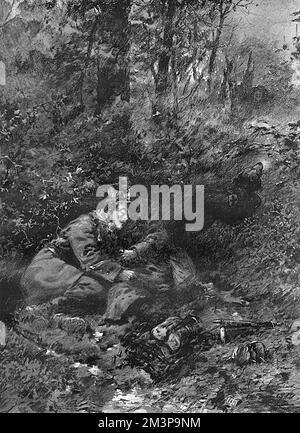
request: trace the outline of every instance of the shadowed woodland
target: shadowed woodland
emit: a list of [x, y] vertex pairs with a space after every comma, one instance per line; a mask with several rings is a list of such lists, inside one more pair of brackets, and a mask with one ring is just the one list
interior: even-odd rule
[[[0, 342], [0, 412], [195, 412], [296, 412], [300, 409], [299, 354], [300, 249], [299, 245], [300, 141], [300, 38], [297, 33], [300, 13], [296, 5], [287, 18], [287, 27], [294, 29], [292, 37], [255, 34], [249, 19], [273, 12], [268, 0], [47, 0], [0, 0], [0, 295], [0, 320], [7, 325], [6, 344]], [[26, 292], [20, 279], [35, 254], [55, 240], [70, 221], [94, 210], [97, 205], [96, 190], [99, 185], [110, 184], [117, 188], [120, 176], [128, 177], [129, 185], [205, 185], [205, 227], [200, 233], [183, 233], [182, 224], [159, 224], [184, 252], [171, 259], [173, 280], [166, 283], [161, 263], [169, 270], [171, 262], [160, 257], [153, 263], [147, 262], [137, 272], [141, 281], [148, 281], [153, 300], [137, 311], [107, 322], [102, 313], [73, 313], [50, 303], [25, 306]], [[156, 342], [150, 347], [147, 340], [152, 330], [174, 315], [182, 321], [188, 340], [174, 358], [155, 359]], [[121, 231], [118, 249], [126, 250], [148, 236], [151, 223], [127, 221]], [[259, 174], [259, 184], [247, 183], [254, 166]], [[193, 334], [195, 316], [201, 323], [201, 336]], [[188, 272], [189, 284], [181, 284], [187, 281], [181, 272]]]

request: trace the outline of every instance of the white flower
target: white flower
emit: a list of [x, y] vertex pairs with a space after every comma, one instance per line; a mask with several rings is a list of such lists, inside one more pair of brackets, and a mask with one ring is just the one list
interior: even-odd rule
[[88, 369], [88, 370], [93, 376], [97, 376], [101, 373], [103, 372], [96, 366], [94, 366]]

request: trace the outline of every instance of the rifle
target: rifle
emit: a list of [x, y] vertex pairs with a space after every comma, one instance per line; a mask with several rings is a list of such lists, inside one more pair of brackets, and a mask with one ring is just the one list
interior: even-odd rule
[[257, 329], [265, 328], [268, 329], [272, 329], [280, 325], [276, 323], [271, 321], [262, 322], [248, 321], [238, 321], [223, 319], [219, 319], [214, 321], [214, 323], [222, 326], [235, 328], [239, 329], [240, 328], [247, 327]]
[[237, 335], [241, 333], [246, 333], [247, 331], [256, 330], [269, 329], [273, 329], [278, 326], [280, 326], [280, 324], [270, 321], [263, 322], [247, 321], [238, 321], [222, 319], [214, 320], [214, 324], [218, 325], [220, 338], [222, 343], [226, 342], [227, 333], [231, 331], [232, 333]]

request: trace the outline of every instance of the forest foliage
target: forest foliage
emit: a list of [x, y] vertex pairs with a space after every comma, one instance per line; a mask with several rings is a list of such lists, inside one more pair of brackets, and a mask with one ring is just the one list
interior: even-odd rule
[[[218, 222], [195, 238], [189, 239], [201, 281], [214, 284], [218, 290], [234, 289], [236, 295], [245, 297], [257, 312], [255, 319], [266, 320], [264, 300], [274, 316], [298, 318], [300, 270], [299, 228], [300, 122], [291, 123], [285, 130], [258, 119], [268, 115], [279, 118], [281, 112], [295, 113], [300, 94], [291, 86], [292, 63], [300, 57], [299, 38], [295, 37], [291, 61], [287, 46], [272, 40], [249, 37], [242, 40], [239, 36], [239, 13], [246, 13], [256, 2], [244, 0], [0, 0], [0, 72], [6, 69], [6, 80], [0, 79], [0, 253], [2, 257], [29, 258], [71, 219], [96, 207], [96, 189], [99, 184], [117, 184], [119, 175], [126, 175], [131, 183], [152, 184], [171, 184], [191, 181], [197, 175], [227, 177], [227, 166], [222, 162], [243, 159], [256, 152], [262, 154], [267, 165], [272, 159], [273, 168], [264, 178], [263, 205], [260, 213], [237, 226], [226, 226]], [[2, 355], [0, 382], [0, 405], [4, 412], [75, 412], [98, 411], [109, 396], [105, 395], [105, 383], [111, 383], [111, 377], [100, 371], [100, 377], [91, 373], [88, 367], [75, 369], [68, 360], [39, 349], [21, 336], [11, 332]], [[18, 300], [22, 291], [18, 283], [22, 267], [16, 271], [15, 261], [10, 269], [5, 261], [6, 273], [0, 276], [2, 285]], [[216, 383], [215, 366], [211, 367], [211, 378], [204, 361], [205, 370], [198, 372], [196, 398], [205, 394], [204, 380], [209, 394]], [[141, 371], [121, 370], [114, 379], [118, 386], [131, 386], [141, 380]], [[6, 295], [2, 289], [0, 300], [0, 319], [8, 322], [18, 305], [4, 303]], [[176, 376], [176, 384], [183, 399], [192, 394], [190, 385], [183, 387]], [[255, 381], [246, 377], [245, 388], [249, 396], [249, 383], [254, 384], [252, 395], [257, 395]], [[224, 352], [217, 367], [224, 374]], [[74, 350], [74, 344], [64, 337], [60, 339]], [[83, 344], [77, 347], [82, 362]], [[296, 11], [292, 18], [298, 22], [300, 13]], [[106, 364], [112, 366], [111, 352]], [[135, 236], [136, 232], [128, 230], [130, 236]]]
[[72, 217], [96, 206], [95, 193], [98, 184], [116, 184], [120, 175], [128, 176], [130, 182], [172, 184], [189, 180], [197, 173], [211, 169], [214, 164], [214, 143], [227, 143], [238, 134], [240, 126], [256, 109], [252, 89], [262, 84], [269, 90], [268, 101], [270, 106], [287, 93], [292, 72], [282, 50], [275, 50], [270, 41], [246, 40], [241, 43], [237, 37], [235, 17], [239, 10], [247, 11], [252, 2], [244, 0], [16, 0], [0, 0], [1, 59], [6, 69], [6, 85], [1, 87], [0, 139], [1, 217], [1, 251], [5, 254], [18, 251], [30, 255], [46, 242]]

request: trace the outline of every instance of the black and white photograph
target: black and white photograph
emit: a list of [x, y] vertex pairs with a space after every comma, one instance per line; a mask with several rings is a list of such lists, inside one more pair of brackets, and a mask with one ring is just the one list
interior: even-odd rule
[[0, 414], [95, 414], [94, 427], [130, 430], [138, 426], [149, 428], [198, 428], [210, 415], [232, 420], [251, 414], [296, 414], [300, 412], [300, 0], [0, 0]]

